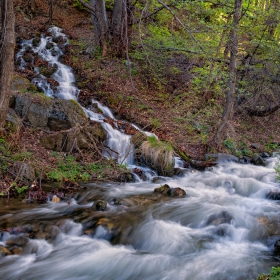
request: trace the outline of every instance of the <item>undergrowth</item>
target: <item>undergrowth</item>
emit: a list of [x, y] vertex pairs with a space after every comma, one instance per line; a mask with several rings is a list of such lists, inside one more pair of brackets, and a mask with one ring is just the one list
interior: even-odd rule
[[47, 172], [47, 176], [48, 180], [55, 181], [61, 181], [67, 179], [71, 181], [88, 181], [92, 179], [105, 180], [110, 177], [110, 173], [115, 172], [120, 172], [118, 173], [126, 172], [130, 172], [126, 169], [126, 165], [119, 164], [112, 160], [99, 163], [81, 163], [77, 162], [73, 156], [69, 155], [65, 156], [58, 155], [54, 155], [58, 158], [57, 168], [53, 168], [51, 171]]
[[272, 267], [271, 272], [270, 270], [270, 275], [267, 275], [263, 274], [258, 277], [257, 280], [280, 280], [280, 267]]

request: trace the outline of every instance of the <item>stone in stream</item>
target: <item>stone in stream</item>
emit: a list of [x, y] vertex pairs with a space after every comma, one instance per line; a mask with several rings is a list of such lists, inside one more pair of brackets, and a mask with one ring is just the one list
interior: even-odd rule
[[277, 240], [274, 245], [274, 251], [276, 254], [280, 254], [280, 240]]
[[180, 188], [170, 188], [170, 186], [166, 184], [165, 184], [158, 188], [156, 188], [155, 187], [154, 192], [159, 193], [165, 195], [177, 197], [181, 197], [186, 196], [186, 192], [182, 189]]
[[267, 199], [274, 200], [280, 200], [280, 191], [269, 191], [269, 192], [266, 197]]
[[227, 223], [230, 224], [233, 219], [233, 216], [227, 211], [223, 211], [218, 214], [213, 214], [209, 216], [207, 220], [206, 225], [218, 225]]
[[12, 236], [6, 241], [6, 245], [9, 246], [23, 246], [27, 244], [28, 242], [28, 238], [22, 235], [18, 235], [20, 236]]
[[251, 159], [251, 163], [255, 165], [262, 166], [266, 166], [266, 160], [261, 157], [261, 156], [257, 154], [258, 155], [253, 155], [255, 156]]
[[102, 200], [100, 200], [96, 202], [96, 206], [95, 207], [97, 211], [105, 211], [107, 207], [107, 202]]
[[4, 256], [11, 255], [13, 254], [5, 247], [1, 245], [0, 246], [0, 255]]
[[56, 195], [55, 194], [52, 198], [52, 202], [56, 203], [60, 202], [60, 198]]

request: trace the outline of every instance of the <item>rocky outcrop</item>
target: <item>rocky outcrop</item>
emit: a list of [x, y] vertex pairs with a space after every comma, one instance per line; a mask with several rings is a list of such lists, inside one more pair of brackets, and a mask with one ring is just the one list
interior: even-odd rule
[[42, 94], [38, 94], [22, 93], [13, 96], [10, 103], [14, 108], [17, 114], [27, 122], [33, 126], [46, 130], [51, 131], [57, 131], [69, 129], [76, 126], [78, 124], [81, 126], [88, 124], [88, 120], [83, 110], [77, 102], [73, 100], [60, 100], [47, 97]]

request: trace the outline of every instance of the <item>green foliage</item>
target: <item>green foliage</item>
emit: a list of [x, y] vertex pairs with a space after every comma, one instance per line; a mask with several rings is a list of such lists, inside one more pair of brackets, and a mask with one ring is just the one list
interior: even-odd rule
[[77, 162], [76, 162], [74, 157], [72, 156], [66, 156], [65, 159], [61, 157], [59, 159], [57, 169], [54, 169], [47, 173], [48, 178], [53, 181], [61, 181], [66, 178], [72, 181], [79, 180], [87, 181], [90, 177], [90, 174], [84, 170], [84, 167]]
[[268, 145], [267, 143], [265, 147], [266, 151], [267, 151], [271, 153], [276, 151], [280, 148], [279, 147], [277, 143], [268, 143]]
[[161, 123], [159, 119], [155, 118], [150, 118], [149, 121], [151, 125], [154, 129], [158, 129], [161, 125]]
[[76, 161], [74, 157], [70, 155], [63, 157], [59, 153], [53, 152], [51, 156], [58, 158], [58, 163], [57, 168], [53, 169], [47, 173], [48, 179], [52, 181], [61, 181], [67, 178], [72, 181], [89, 181], [92, 177], [102, 180], [106, 180], [107, 174], [113, 171], [119, 169], [117, 170], [127, 171], [127, 166], [119, 164], [113, 161], [108, 161], [101, 163], [95, 164], [97, 163], [88, 163], [83, 165]]
[[257, 280], [280, 280], [280, 267], [272, 267], [270, 273], [270, 275], [267, 275], [263, 274], [258, 277]]
[[[73, 0], [73, 6], [78, 8], [79, 9], [84, 9], [84, 7], [79, 0]], [[89, 3], [89, 0], [85, 0], [86, 3]]]
[[148, 142], [150, 143], [151, 147], [158, 148], [158, 149], [163, 148], [167, 151], [170, 152], [173, 150], [172, 144], [171, 146], [169, 143], [162, 141], [158, 140], [155, 136], [149, 136], [147, 139]]

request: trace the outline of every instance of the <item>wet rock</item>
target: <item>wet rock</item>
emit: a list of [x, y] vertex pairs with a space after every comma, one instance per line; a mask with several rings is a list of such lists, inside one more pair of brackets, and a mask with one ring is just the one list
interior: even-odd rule
[[166, 184], [165, 184], [158, 188], [156, 188], [155, 187], [154, 192], [164, 194], [162, 195], [166, 195], [176, 197], [181, 197], [186, 196], [186, 192], [183, 189], [179, 188], [170, 188], [170, 186]]
[[33, 55], [30, 53], [25, 53], [23, 56], [24, 61], [26, 62], [30, 62], [31, 63], [34, 59]]
[[6, 241], [6, 245], [9, 246], [23, 246], [27, 244], [28, 242], [28, 238], [22, 235], [18, 235], [20, 236], [12, 236]]
[[274, 245], [274, 251], [276, 254], [280, 254], [280, 240], [277, 240]]
[[169, 195], [176, 197], [181, 197], [186, 196], [186, 193], [183, 189], [179, 188], [171, 188], [169, 192]]
[[100, 201], [97, 201], [95, 207], [97, 211], [105, 211], [107, 207], [107, 202], [102, 200], [98, 200]]
[[15, 246], [11, 248], [10, 251], [13, 255], [21, 255], [23, 251], [23, 248], [16, 246]]
[[230, 224], [233, 219], [233, 216], [227, 211], [223, 211], [218, 214], [213, 214], [209, 216], [207, 220], [206, 225], [218, 225], [226, 223]]
[[180, 177], [181, 177], [185, 176], [188, 172], [188, 170], [180, 168], [175, 168], [174, 171], [174, 175]]
[[52, 202], [56, 203], [60, 202], [60, 198], [56, 195], [55, 194], [52, 198]]
[[49, 65], [46, 67], [41, 67], [40, 69], [40, 73], [46, 77], [49, 78], [54, 74], [57, 69], [58, 68], [56, 64], [54, 65]]
[[32, 42], [32, 44], [34, 47], [38, 47], [40, 43], [41, 39], [42, 38], [36, 37], [35, 37]]
[[144, 181], [148, 179], [147, 178], [144, 171], [142, 169], [138, 168], [134, 168], [133, 171], [133, 173], [137, 175], [138, 177]]
[[47, 42], [46, 47], [46, 49], [53, 49], [54, 48], [54, 44], [50, 42]]
[[117, 205], [123, 205], [124, 203], [122, 202], [124, 201], [119, 198], [114, 197], [112, 200], [112, 204], [115, 205], [119, 206]]
[[262, 152], [264, 153], [261, 153], [261, 157], [264, 158], [269, 158], [270, 156], [270, 154], [266, 152]]
[[156, 188], [154, 190], [154, 192], [163, 194], [164, 195], [169, 195], [170, 189], [171, 189], [169, 185], [165, 184], [161, 186], [162, 187]]
[[261, 156], [257, 154], [251, 159], [251, 163], [255, 165], [262, 166], [266, 166], [266, 160], [261, 157]]
[[251, 158], [247, 157], [248, 156], [243, 156], [243, 157], [239, 159], [239, 162], [243, 164], [249, 164], [251, 162]]
[[266, 197], [267, 199], [274, 200], [280, 200], [280, 191], [269, 191], [269, 192]]
[[0, 255], [4, 256], [11, 255], [13, 254], [7, 249], [7, 248], [2, 245], [0, 245]]

